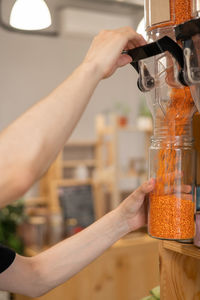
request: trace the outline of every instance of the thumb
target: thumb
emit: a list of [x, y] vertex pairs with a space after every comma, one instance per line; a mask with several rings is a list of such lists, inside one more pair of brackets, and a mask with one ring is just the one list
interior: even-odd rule
[[141, 198], [143, 199], [145, 195], [149, 193], [154, 189], [155, 183], [155, 178], [154, 180], [153, 178], [143, 183], [139, 188], [135, 190], [134, 195], [136, 199], [140, 200]]

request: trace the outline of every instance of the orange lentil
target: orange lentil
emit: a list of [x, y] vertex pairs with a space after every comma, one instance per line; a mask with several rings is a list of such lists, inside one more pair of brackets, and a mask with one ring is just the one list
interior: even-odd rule
[[[191, 239], [194, 235], [194, 204], [192, 201], [192, 196], [190, 200], [183, 199], [180, 193], [173, 194], [173, 192], [166, 194], [166, 188], [170, 189], [176, 187], [176, 178], [178, 170], [177, 168], [180, 158], [180, 154], [177, 150], [177, 148], [171, 141], [173, 141], [173, 137], [180, 136], [185, 134], [185, 128], [191, 118], [191, 113], [194, 107], [194, 103], [188, 87], [181, 89], [172, 88], [170, 96], [170, 103], [166, 111], [166, 114], [164, 119], [164, 123], [167, 127], [166, 135], [165, 139], [162, 143], [162, 148], [159, 152], [158, 160], [157, 179], [154, 191], [150, 195], [149, 224], [149, 232], [151, 236], [168, 239]], [[171, 146], [166, 147], [168, 140]]]
[[[192, 6], [191, 4], [192, 0], [170, 0], [170, 13], [172, 21], [174, 19], [174, 21], [176, 25], [184, 22], [192, 18]], [[173, 17], [174, 15], [174, 18]]]
[[151, 197], [151, 202], [149, 216], [149, 231], [152, 236], [167, 239], [191, 239], [194, 235], [194, 203], [189, 200], [181, 199], [173, 195], [155, 196], [155, 195]]
[[[170, 26], [177, 25], [186, 21], [192, 18], [192, 7], [191, 0], [169, 0], [170, 2], [170, 20], [166, 22], [162, 23], [155, 24], [148, 28], [147, 30], [150, 31], [156, 28], [158, 28]], [[157, 0], [159, 1], [161, 0]], [[168, 0], [164, 0], [166, 1]]]

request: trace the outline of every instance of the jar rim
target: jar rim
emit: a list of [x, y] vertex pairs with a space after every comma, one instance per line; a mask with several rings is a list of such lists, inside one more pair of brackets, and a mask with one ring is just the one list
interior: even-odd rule
[[191, 147], [194, 143], [194, 138], [192, 136], [188, 136], [182, 135], [184, 136], [152, 136], [151, 139], [151, 143], [162, 143], [163, 145], [168, 144], [175, 144], [176, 146], [181, 145], [191, 145]]

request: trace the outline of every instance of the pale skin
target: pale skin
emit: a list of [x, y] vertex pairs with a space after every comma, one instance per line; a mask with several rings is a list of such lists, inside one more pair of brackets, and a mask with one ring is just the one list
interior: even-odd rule
[[[95, 38], [82, 64], [58, 87], [48, 96], [40, 101], [0, 134], [0, 173], [4, 174], [0, 178], [0, 207], [10, 203], [25, 193], [46, 171], [66, 142], [81, 116], [99, 81], [110, 76], [119, 68], [131, 62], [131, 58], [127, 55], [121, 54], [124, 49], [128, 49], [142, 45], [146, 43], [142, 36], [138, 34], [131, 28], [126, 27], [115, 30], [101, 32]], [[66, 281], [100, 255], [115, 242], [128, 233], [146, 224], [146, 213], [145, 196], [153, 190], [155, 183], [152, 179], [146, 182], [121, 203], [117, 208], [100, 219], [86, 229], [72, 237], [65, 240], [36, 256], [28, 258], [17, 255], [11, 266], [0, 275], [0, 290], [5, 290], [34, 297], [38, 297]]]

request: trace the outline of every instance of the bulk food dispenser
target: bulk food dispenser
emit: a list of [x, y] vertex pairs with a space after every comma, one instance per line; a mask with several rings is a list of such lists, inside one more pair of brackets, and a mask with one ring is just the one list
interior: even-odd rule
[[150, 194], [148, 222], [148, 231], [150, 236], [157, 238], [183, 241], [188, 242], [194, 237], [195, 229], [194, 221], [196, 172], [195, 153], [193, 142], [192, 120], [195, 113], [200, 107], [200, 21], [198, 17], [200, 5], [200, 1], [184, 0], [145, 0], [145, 9], [146, 28], [148, 39], [148, 45], [127, 51], [133, 59], [132, 65], [138, 73], [138, 88], [146, 94], [147, 103], [152, 114], [154, 126], [149, 155], [149, 177], [156, 178], [155, 190]]

